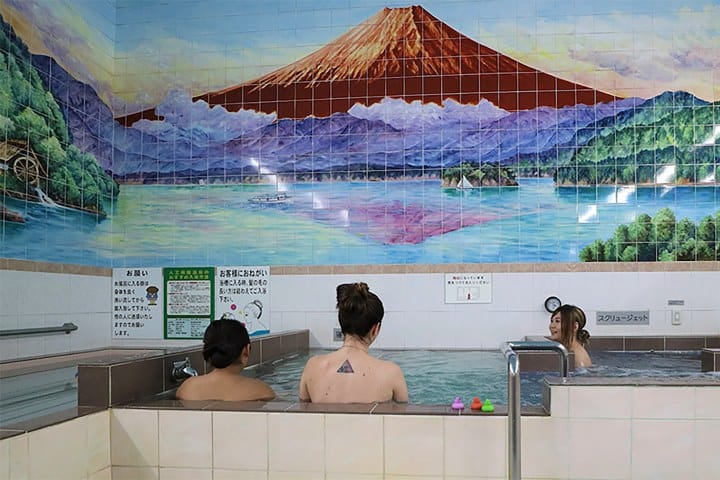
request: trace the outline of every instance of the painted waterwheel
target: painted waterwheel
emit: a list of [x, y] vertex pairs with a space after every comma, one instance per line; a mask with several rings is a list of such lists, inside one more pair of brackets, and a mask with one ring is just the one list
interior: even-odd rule
[[12, 166], [13, 172], [18, 179], [32, 185], [38, 185], [40, 176], [40, 165], [37, 159], [26, 155], [20, 155], [14, 159]]

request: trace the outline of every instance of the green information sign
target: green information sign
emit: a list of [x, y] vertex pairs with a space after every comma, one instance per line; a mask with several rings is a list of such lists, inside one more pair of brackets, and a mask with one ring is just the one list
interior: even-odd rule
[[164, 291], [164, 339], [202, 339], [206, 328], [214, 318], [214, 288], [215, 276], [214, 267], [176, 267], [163, 269]]

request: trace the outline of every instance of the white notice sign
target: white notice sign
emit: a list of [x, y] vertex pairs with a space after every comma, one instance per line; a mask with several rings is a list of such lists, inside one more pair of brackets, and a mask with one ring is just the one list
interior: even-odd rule
[[163, 304], [162, 300], [163, 277], [161, 268], [113, 268], [112, 286], [113, 290], [112, 338], [131, 339], [163, 339]]
[[492, 291], [491, 274], [475, 273], [451, 273], [445, 275], [445, 303], [491, 303], [492, 299]]
[[216, 289], [215, 306], [219, 317], [236, 319], [244, 323], [250, 335], [254, 336], [269, 333], [269, 319], [270, 281], [269, 266], [235, 266], [233, 267], [216, 267]]

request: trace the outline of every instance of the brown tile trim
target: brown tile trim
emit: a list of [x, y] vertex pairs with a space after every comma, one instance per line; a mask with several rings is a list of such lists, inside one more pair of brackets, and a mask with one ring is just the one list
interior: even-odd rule
[[[326, 404], [282, 401], [212, 402], [189, 402], [174, 400], [151, 400], [144, 402], [134, 402], [130, 404], [111, 408], [178, 409], [217, 411], [296, 413], [393, 415], [430, 415], [453, 416], [507, 416], [507, 405], [496, 405], [494, 412], [473, 411], [468, 407], [460, 411], [454, 410], [449, 406], [437, 405], [424, 405], [389, 403], [349, 404]], [[522, 407], [520, 414], [534, 416], [547, 415], [543, 407]]]
[[625, 337], [625, 350], [630, 351], [661, 350], [665, 350], [665, 337]]
[[110, 367], [102, 366], [80, 365], [78, 368], [78, 405], [82, 407], [88, 406], [107, 407], [110, 403]]
[[106, 410], [106, 407], [101, 408], [95, 407], [76, 407], [57, 412], [47, 415], [9, 425], [3, 426], [1, 430], [23, 433], [41, 429], [47, 427], [75, 419], [79, 417], [88, 415]]
[[110, 366], [110, 405], [117, 405], [126, 403], [163, 392], [165, 375], [170, 375], [163, 368], [163, 357], [156, 358]]
[[261, 346], [261, 361], [266, 362], [277, 358], [283, 356], [282, 341], [282, 337], [277, 336], [275, 337], [270, 337], [262, 338], [260, 342]]
[[589, 351], [605, 351], [610, 350], [621, 351], [625, 350], [625, 344], [624, 337], [598, 337], [592, 336], [588, 348]]
[[24, 434], [27, 431], [21, 430], [14, 430], [10, 429], [0, 428], [0, 440], [1, 440], [5, 439]]
[[[526, 351], [519, 351], [518, 353], [521, 371], [528, 372], [537, 372], [548, 371], [560, 373], [560, 355], [556, 352]], [[568, 352], [569, 364], [570, 371], [574, 370], [574, 352]]]
[[642, 350], [671, 351], [700, 350], [704, 348], [720, 348], [720, 336], [632, 336], [600, 337], [593, 336], [590, 340], [589, 351], [635, 351]]
[[701, 370], [704, 372], [715, 372], [720, 371], [720, 349], [712, 348], [702, 349], [701, 356]]
[[665, 350], [700, 350], [704, 348], [706, 344], [706, 337], [665, 337]]
[[556, 263], [497, 263], [475, 264], [405, 264], [349, 265], [330, 265], [301, 267], [283, 266], [271, 266], [271, 275], [316, 275], [339, 274], [403, 274], [414, 273], [418, 274], [478, 272], [489, 273], [550, 273], [595, 272], [667, 272], [720, 271], [720, 261], [708, 262], [578, 262]]
[[[548, 262], [538, 263], [483, 263], [435, 264], [374, 264], [352, 265], [311, 265], [307, 266], [281, 265], [269, 267], [271, 275], [308, 275], [353, 274], [461, 273], [466, 272], [501, 273], [534, 273], [603, 272], [669, 272], [720, 271], [720, 261], [700, 261], [696, 262], [577, 262], [555, 263]], [[101, 276], [112, 277], [112, 268], [83, 265], [43, 262], [6, 258], [0, 258], [0, 270], [9, 270]]]
[[576, 376], [571, 376], [564, 381], [559, 377], [547, 377], [543, 380], [550, 386], [657, 386], [706, 387], [704, 386], [716, 387], [720, 386], [720, 377], [713, 376], [693, 377], [602, 377]]
[[112, 269], [103, 267], [84, 265], [56, 263], [50, 262], [43, 262], [15, 259], [4, 259], [0, 265], [0, 269], [5, 270], [24, 271], [50, 273], [60, 273], [80, 275], [101, 276], [108, 277], [112, 277]]

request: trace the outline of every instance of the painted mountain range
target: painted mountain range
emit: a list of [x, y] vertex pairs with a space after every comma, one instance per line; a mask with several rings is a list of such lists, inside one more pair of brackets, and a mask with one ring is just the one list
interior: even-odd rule
[[[593, 168], [588, 177], [575, 181], [615, 183], [613, 172], [597, 175], [592, 164], [614, 165], [620, 157], [626, 165], [628, 153], [617, 148], [594, 147], [621, 138], [636, 151], [652, 156], [658, 142], [646, 132], [692, 130], [697, 137], [686, 140], [691, 145], [705, 142], [714, 122], [708, 117], [705, 129], [692, 120], [681, 126], [677, 121], [713, 111], [713, 106], [685, 92], [667, 92], [649, 100], [631, 98], [590, 105], [580, 104], [558, 108], [541, 106], [531, 110], [507, 111], [482, 98], [477, 104], [463, 104], [448, 98], [440, 104], [386, 97], [371, 106], [359, 104], [324, 118], [278, 119], [276, 115], [242, 109], [235, 112], [194, 99], [184, 92], [171, 92], [155, 110], [163, 120], [140, 120], [128, 128], [114, 120], [111, 112], [91, 87], [77, 80], [49, 57], [32, 55], [32, 63], [60, 105], [75, 146], [94, 154], [104, 169], [120, 182], [151, 183], [244, 182], [263, 181], [263, 174], [277, 173], [289, 180], [320, 180], [334, 178], [439, 177], [443, 169], [469, 161], [478, 163], [493, 162], [516, 167], [520, 176], [546, 175], [565, 165], [571, 169], [579, 160]], [[587, 145], [594, 156], [573, 156]], [[637, 181], [630, 169], [624, 173], [629, 184]], [[670, 134], [661, 146], [665, 148], [674, 137]], [[681, 149], [670, 151], [668, 161]], [[563, 178], [562, 183], [572, 183], [573, 178]]]
[[597, 122], [634, 109], [644, 102], [640, 99], [627, 99], [593, 105], [577, 105], [558, 109], [543, 107], [528, 111], [506, 112], [483, 99], [478, 105], [463, 105], [449, 99], [440, 105], [386, 98], [370, 107], [356, 105], [347, 112], [334, 114], [327, 118], [279, 119], [272, 115], [244, 110], [229, 112], [220, 106], [210, 107], [205, 101], [195, 101], [183, 92], [172, 92], [157, 109], [165, 120], [141, 120], [126, 128], [114, 120], [110, 110], [91, 87], [75, 79], [51, 58], [34, 54], [32, 61], [48, 88], [56, 97], [66, 119], [74, 142], [82, 150], [94, 153], [103, 167], [121, 182], [164, 183], [192, 183], [201, 178], [211, 181], [253, 181], [261, 172], [302, 175], [331, 175], [335, 173], [366, 175], [375, 172], [399, 172], [411, 176], [423, 176], [467, 160], [508, 163], [520, 157], [547, 154], [547, 162], [554, 163], [552, 156], [558, 145], [575, 142], [575, 134], [583, 128], [583, 141], [589, 140]]
[[[276, 115], [280, 118], [300, 119], [310, 116], [320, 118], [346, 112], [356, 104], [371, 106], [387, 97], [440, 105], [449, 99], [461, 104], [477, 104], [485, 100], [506, 111], [530, 110], [543, 106], [559, 108], [580, 104], [590, 105], [616, 100], [613, 95], [571, 82], [534, 69], [473, 40], [440, 21], [420, 6], [386, 8], [315, 52], [291, 64], [248, 82], [196, 97], [213, 105], [221, 105], [229, 111], [244, 109]], [[155, 110], [147, 110], [117, 119], [126, 126], [140, 119], [155, 120], [159, 118]]]

